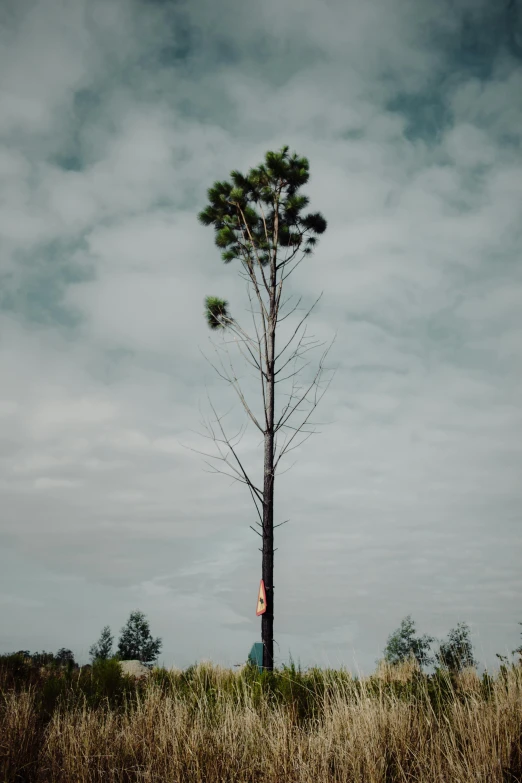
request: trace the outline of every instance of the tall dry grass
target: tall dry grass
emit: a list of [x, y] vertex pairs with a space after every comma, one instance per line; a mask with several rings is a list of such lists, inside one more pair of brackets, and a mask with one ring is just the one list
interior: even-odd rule
[[188, 673], [156, 671], [142, 687], [126, 694], [120, 707], [101, 702], [92, 707], [80, 691], [60, 701], [43, 721], [36, 688], [3, 690], [0, 702], [0, 780], [5, 783], [18, 780], [60, 783], [155, 781], [202, 783], [262, 781], [268, 783], [320, 783], [324, 781], [371, 783], [522, 783], [522, 668], [506, 666], [497, 677], [480, 679], [473, 670], [454, 677], [425, 677], [412, 666], [379, 668], [373, 677], [357, 680], [345, 672], [313, 670], [305, 674], [288, 669], [270, 677], [251, 672], [235, 672], [206, 664], [193, 667]]

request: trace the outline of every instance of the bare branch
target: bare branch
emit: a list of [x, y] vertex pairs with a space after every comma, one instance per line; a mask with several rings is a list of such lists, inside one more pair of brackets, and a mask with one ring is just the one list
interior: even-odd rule
[[321, 299], [323, 292], [321, 293], [312, 305], [305, 315], [300, 321], [293, 333], [291, 337], [288, 341], [285, 346], [277, 355], [274, 361], [277, 361], [287, 348], [294, 338], [297, 332], [302, 324], [310, 314], [317, 303]]
[[[297, 357], [299, 357], [307, 351], [319, 345], [319, 341], [316, 341], [314, 346], [314, 335], [307, 336], [306, 332], [307, 328], [306, 324], [303, 333], [299, 339], [296, 347], [294, 348], [292, 353], [278, 369], [275, 374], [276, 375], [280, 373], [287, 365]], [[286, 350], [286, 346], [280, 353], [280, 355]], [[304, 341], [308, 341], [308, 345], [305, 346]]]
[[[233, 379], [230, 379], [230, 382], [233, 386], [241, 401], [243, 406], [254, 423], [261, 432], [265, 432], [261, 426], [258, 422], [257, 419], [251, 411], [247, 403], [240, 386], [234, 370], [230, 356], [227, 351], [227, 355], [232, 373], [233, 373]], [[223, 366], [224, 373], [226, 371]]]
[[231, 377], [229, 376], [218, 354], [218, 348], [209, 337], [209, 339], [221, 365], [223, 372], [220, 372], [216, 366], [211, 362], [199, 348], [200, 351], [204, 357], [213, 368], [220, 378], [221, 378], [233, 387], [237, 394], [245, 410], [257, 428], [262, 432], [264, 431], [251, 410], [242, 391], [237, 378], [235, 375], [228, 351], [225, 351], [229, 359], [230, 367], [235, 376]]
[[[260, 260], [257, 250], [256, 243], [255, 243], [244, 215], [244, 213], [240, 206], [237, 203], [236, 207], [241, 216], [243, 223], [241, 230], [244, 237], [244, 227], [247, 230], [251, 246], [254, 250], [254, 251], [266, 290], [268, 293], [268, 285], [264, 273], [263, 267]], [[265, 309], [266, 318], [268, 318], [268, 314]], [[256, 279], [256, 287], [257, 285], [257, 277]]]
[[[249, 299], [250, 307], [250, 311], [256, 335], [257, 344], [259, 355], [259, 361], [261, 365], [264, 359], [266, 365], [266, 351], [263, 355], [262, 350], [262, 341], [260, 337], [257, 323], [255, 317], [255, 313], [252, 302], [252, 298], [250, 290], [247, 285], [247, 294]], [[266, 339], [265, 341], [265, 350], [266, 348]], [[263, 375], [266, 377], [266, 374]]]
[[[237, 469], [228, 462], [228, 455], [224, 456], [219, 444], [221, 442], [226, 444], [228, 448], [232, 450], [231, 442], [227, 440], [224, 441], [217, 438], [216, 437], [211, 425], [203, 425], [212, 432], [212, 438], [219, 452], [220, 456], [205, 454], [205, 455], [212, 459], [216, 459], [225, 462], [227, 465], [236, 475], [231, 478], [246, 484], [248, 487], [254, 503], [258, 516], [262, 522], [262, 515], [257, 503], [262, 501], [254, 494], [254, 490], [258, 493], [263, 494], [247, 477], [246, 481], [242, 478]], [[231, 477], [226, 471], [219, 471], [213, 466], [209, 466], [214, 468], [214, 472], [219, 473]], [[241, 435], [240, 440], [246, 429], [246, 424], [245, 429]], [[196, 452], [199, 453], [204, 454], [204, 452]], [[196, 451], [194, 448], [190, 450]]]
[[[307, 256], [304, 253], [301, 258], [294, 264], [292, 268], [290, 268], [288, 272], [282, 276], [282, 279], [285, 280], [289, 277], [302, 262]], [[286, 267], [287, 263], [291, 262], [295, 253], [288, 259], [289, 260], [284, 262], [284, 266]]]
[[[267, 373], [263, 371], [260, 375], [263, 404], [263, 408], [265, 415], [265, 426], [267, 430], [270, 423], [268, 423], [266, 399], [266, 393], [265, 382], [268, 382], [268, 377]], [[251, 308], [251, 313], [259, 348], [260, 362], [261, 360], [261, 340], [259, 336], [258, 327], [254, 316], [254, 312], [252, 304], [252, 299], [249, 288], [247, 291]], [[266, 329], [264, 333], [265, 347], [265, 353], [263, 357], [266, 367], [268, 363], [267, 355], [267, 336]]]
[[275, 380], [274, 383], [279, 383], [289, 379], [299, 374], [306, 367], [311, 363], [307, 362], [303, 365], [297, 370], [289, 375], [279, 379]]
[[[326, 341], [320, 342], [315, 340], [314, 343], [306, 347], [300, 348], [298, 343], [298, 346], [292, 354], [284, 364], [279, 368], [278, 373], [284, 369], [291, 361], [295, 361], [303, 358], [304, 354], [311, 350], [313, 350], [326, 344]], [[307, 366], [308, 366], [309, 362], [307, 362], [300, 367], [296, 374], [300, 372]], [[281, 381], [285, 379], [278, 379], [276, 383]], [[286, 378], [292, 377], [292, 375], [286, 376]]]
[[[212, 473], [218, 473], [248, 486], [250, 489], [262, 494], [261, 490], [254, 486], [248, 478], [244, 479], [234, 467], [222, 455], [218, 456], [189, 447], [178, 441], [181, 446], [196, 453], [207, 457], [211, 459], [219, 460], [225, 462], [231, 470], [235, 471], [238, 475], [232, 475], [226, 471], [218, 470], [216, 467], [204, 460], [205, 464], [207, 464], [211, 470], [203, 472]], [[257, 507], [257, 501], [256, 503], [256, 509]]]
[[224, 439], [228, 447], [231, 451], [245, 479], [249, 482], [249, 486], [253, 488], [258, 496], [260, 501], [264, 502], [263, 498], [263, 494], [250, 480], [234, 448], [231, 443], [227, 440], [220, 418], [218, 417], [214, 407], [207, 393], [207, 397], [212, 410], [216, 417], [216, 423], [218, 423], [220, 429]]
[[[242, 354], [246, 361], [258, 371], [263, 372], [261, 365], [260, 343], [258, 343], [245, 332], [234, 319], [221, 318], [225, 321], [228, 321], [227, 326], [231, 331], [241, 336], [239, 340], [237, 337], [230, 341], [223, 340], [223, 344], [227, 344], [233, 342], [238, 345], [239, 350], [241, 351], [241, 343], [244, 343], [254, 363], [253, 365], [242, 352]], [[260, 357], [259, 362], [249, 345], [251, 344], [257, 347]]]
[[298, 407], [306, 398], [309, 392], [316, 384], [317, 380], [320, 376], [323, 370], [323, 364], [326, 357], [335, 339], [335, 336], [329, 347], [323, 354], [320, 360], [318, 369], [312, 381], [308, 387], [304, 395], [301, 396], [299, 400], [290, 412], [280, 417], [275, 428], [277, 432], [281, 425], [285, 423], [292, 414]]
[[[297, 462], [293, 462], [289, 467], [284, 470], [278, 472], [279, 477], [280, 476], [289, 471], [296, 463]], [[277, 467], [278, 466], [274, 466], [274, 472], [276, 471]]]
[[[283, 269], [289, 265], [301, 249], [301, 243], [295, 246], [292, 250], [277, 266], [277, 270]], [[283, 279], [286, 279], [293, 270], [293, 268], [289, 273], [283, 276]], [[307, 254], [303, 253], [300, 260], [303, 260]], [[297, 264], [293, 267], [297, 266]]]
[[[280, 420], [285, 416], [291, 405], [296, 396], [294, 392], [296, 387], [295, 374], [292, 378], [292, 385], [290, 393], [288, 396], [289, 398], [286, 404], [281, 412]], [[277, 434], [278, 429], [274, 430]], [[296, 388], [301, 388], [300, 386]]]
[[[281, 318], [278, 318], [278, 323], [280, 323], [295, 312], [298, 308], [299, 303], [300, 304], [302, 297], [299, 297], [299, 298], [294, 308], [287, 313], [286, 315]], [[282, 306], [283, 308], [286, 303], [287, 302], [284, 302]], [[288, 300], [292, 297], [288, 297], [290, 298], [286, 301], [290, 301]]]
[[[212, 409], [216, 417], [216, 420], [223, 435], [222, 439], [218, 438], [214, 432], [211, 424], [205, 425], [206, 429], [211, 433], [211, 438], [216, 445], [220, 456], [212, 454], [187, 446], [179, 441], [178, 442], [182, 447], [214, 460], [218, 460], [224, 462], [231, 471], [236, 475], [232, 476], [224, 471], [218, 471], [214, 466], [210, 465], [214, 472], [219, 472], [246, 484], [250, 491], [254, 501], [258, 514], [262, 520], [257, 503], [257, 499], [263, 506], [263, 492], [252, 482], [238, 457], [233, 444], [226, 436], [221, 422], [221, 418], [217, 416], [215, 409], [208, 397]], [[239, 466], [239, 470], [228, 462], [228, 455], [224, 455], [220, 447], [220, 443], [225, 444], [234, 457]]]
[[264, 228], [265, 234], [265, 238], [268, 244], [270, 243], [270, 239], [269, 239], [266, 221], [262, 203], [261, 201], [256, 201], [257, 206], [258, 205], [261, 212]]
[[264, 374], [264, 370], [259, 364], [255, 356], [247, 343], [245, 347], [253, 360], [252, 362], [245, 354], [241, 345], [247, 341], [235, 337], [231, 340], [223, 340], [221, 345], [227, 345], [232, 344], [236, 345], [239, 351], [246, 362], [249, 366], [253, 367], [256, 371]]
[[[268, 318], [268, 313], [262, 298], [254, 268], [249, 249], [246, 245], [246, 240], [244, 236], [244, 230], [241, 226], [241, 231], [245, 244], [241, 244], [243, 252], [242, 262], [244, 267], [248, 270], [248, 278], [244, 278], [251, 282], [254, 287], [260, 306], [260, 312], [262, 320], [265, 339], [265, 351], [266, 349], [266, 321]], [[260, 269], [262, 270], [262, 266], [259, 259], [255, 245], [250, 234], [251, 244], [254, 248]], [[263, 272], [262, 271], [263, 280], [265, 280]]]
[[[322, 399], [328, 389], [335, 374], [335, 369], [332, 376], [328, 381], [325, 388], [319, 398], [316, 391], [314, 402], [308, 414], [298, 427], [295, 429], [294, 433], [282, 449], [274, 465], [274, 470], [277, 466], [284, 454], [290, 451], [289, 447], [292, 442], [299, 432], [301, 432], [304, 425], [308, 422], [310, 417]], [[298, 408], [298, 406], [306, 397], [311, 388], [315, 385], [317, 389], [317, 379], [323, 371], [323, 361], [330, 349], [335, 339], [335, 335], [329, 348], [324, 353], [321, 360], [318, 372], [314, 378], [306, 393], [302, 396], [300, 400], [287, 416], [287, 420]], [[309, 432], [307, 437], [315, 433]], [[280, 426], [286, 426], [284, 423]], [[279, 422], [277, 428], [279, 429]]]
[[[290, 439], [287, 445], [281, 450], [280, 457], [284, 454], [288, 453], [297, 448], [301, 446], [311, 435], [316, 434], [316, 431], [308, 431], [303, 439], [290, 448], [287, 447], [290, 445]], [[302, 432], [302, 428], [298, 428], [297, 432]]]

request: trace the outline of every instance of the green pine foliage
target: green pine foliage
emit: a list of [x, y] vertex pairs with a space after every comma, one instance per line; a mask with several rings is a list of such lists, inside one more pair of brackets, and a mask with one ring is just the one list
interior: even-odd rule
[[207, 296], [205, 299], [205, 317], [210, 328], [214, 330], [226, 328], [232, 320], [228, 311], [228, 302], [217, 297]]
[[[265, 161], [245, 175], [235, 169], [230, 173], [231, 181], [217, 181], [207, 190], [208, 204], [198, 215], [198, 219], [203, 226], [214, 226], [216, 246], [221, 250], [221, 258], [227, 264], [237, 259], [246, 267], [250, 275], [272, 263], [279, 270], [291, 262], [299, 250], [304, 255], [310, 255], [317, 241], [316, 235], [324, 233], [328, 224], [320, 212], [302, 214], [309, 203], [309, 198], [298, 190], [309, 181], [309, 163], [307, 158], [289, 153], [289, 147], [285, 146], [276, 152], [270, 151], [265, 154]], [[226, 302], [215, 297], [208, 297], [205, 301], [205, 314], [211, 329], [225, 328], [231, 321]], [[284, 248], [289, 249], [285, 254], [277, 252]]]

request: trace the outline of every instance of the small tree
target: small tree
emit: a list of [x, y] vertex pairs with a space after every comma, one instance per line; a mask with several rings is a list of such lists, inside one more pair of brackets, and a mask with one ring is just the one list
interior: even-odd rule
[[63, 666], [67, 666], [69, 669], [74, 667], [75, 665], [74, 655], [71, 650], [66, 648], [62, 648], [58, 650], [55, 656], [55, 660], [58, 665]]
[[433, 658], [429, 655], [431, 645], [435, 638], [425, 635], [421, 637], [416, 637], [416, 631], [415, 624], [410, 615], [401, 621], [400, 627], [389, 636], [387, 642], [384, 652], [384, 656], [385, 660], [392, 664], [396, 664], [406, 661], [413, 655], [421, 667], [433, 663]]
[[107, 624], [102, 630], [99, 640], [90, 647], [89, 654], [93, 662], [96, 660], [107, 660], [111, 657], [114, 638], [108, 625]]
[[152, 664], [157, 658], [162, 646], [161, 638], [153, 639], [150, 632], [149, 625], [144, 613], [138, 610], [131, 612], [128, 620], [126, 624], [121, 630], [121, 635], [118, 644], [118, 657], [122, 660], [138, 660], [145, 664]]
[[469, 626], [465, 623], [458, 623], [456, 628], [450, 630], [446, 640], [441, 643], [436, 657], [441, 666], [453, 672], [458, 672], [467, 667], [475, 667], [478, 663], [474, 658]]

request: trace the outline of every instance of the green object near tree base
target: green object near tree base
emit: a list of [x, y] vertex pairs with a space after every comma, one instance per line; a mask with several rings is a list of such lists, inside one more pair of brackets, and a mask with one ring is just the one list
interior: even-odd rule
[[255, 642], [252, 647], [248, 657], [248, 661], [253, 664], [257, 666], [260, 673], [263, 669], [263, 646], [262, 642]]

